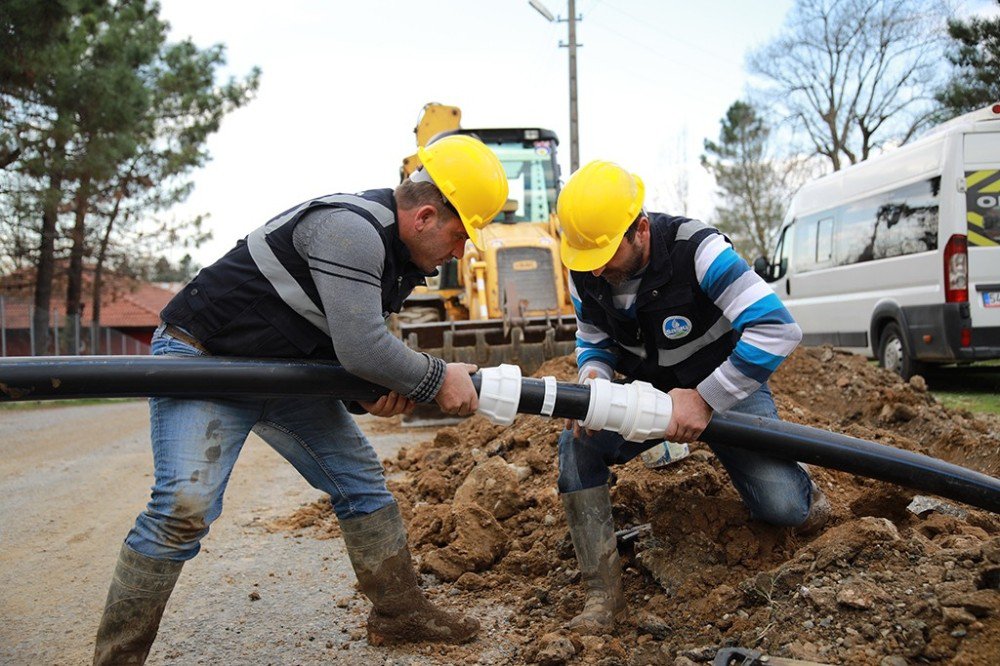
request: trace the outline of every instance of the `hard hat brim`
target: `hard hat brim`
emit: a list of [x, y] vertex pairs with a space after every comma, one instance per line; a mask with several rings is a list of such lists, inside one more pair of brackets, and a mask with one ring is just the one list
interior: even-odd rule
[[482, 230], [471, 225], [460, 214], [459, 216], [468, 235], [469, 239], [478, 250], [483, 251], [485, 250], [482, 238]]
[[607, 246], [598, 248], [580, 250], [571, 247], [568, 243], [566, 234], [561, 237], [561, 259], [563, 264], [572, 271], [587, 272], [595, 270], [607, 264], [616, 253], [624, 236], [624, 231], [619, 235], [614, 237]]
[[[465, 135], [449, 135], [426, 146], [418, 147], [417, 154], [423, 169], [460, 218], [473, 245], [481, 251], [485, 249], [480, 231], [499, 214], [509, 194], [508, 184], [503, 165], [493, 151], [479, 140]], [[465, 146], [463, 159], [470, 160], [464, 170], [479, 171], [479, 184], [466, 183], [461, 191], [443, 169], [441, 162], [432, 158], [431, 152], [435, 146], [448, 141]], [[469, 200], [469, 189], [490, 192], [489, 183], [496, 187], [495, 201]], [[455, 155], [445, 159], [450, 171], [456, 168]], [[465, 192], [461, 197], [456, 195]]]

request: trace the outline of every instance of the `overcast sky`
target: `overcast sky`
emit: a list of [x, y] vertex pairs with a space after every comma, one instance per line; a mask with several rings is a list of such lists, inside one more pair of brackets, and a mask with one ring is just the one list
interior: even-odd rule
[[[415, 151], [413, 128], [422, 105], [432, 101], [461, 107], [464, 127], [542, 126], [559, 134], [563, 180], [569, 175], [568, 68], [566, 23], [549, 23], [524, 0], [356, 0], [235, 1], [163, 0], [161, 16], [170, 23], [174, 40], [190, 36], [202, 48], [218, 42], [227, 47], [227, 74], [243, 75], [256, 65], [263, 70], [258, 98], [228, 117], [210, 141], [211, 163], [193, 177], [197, 187], [188, 202], [167, 216], [207, 213], [214, 240], [192, 253], [200, 264], [210, 263], [237, 240], [275, 214], [306, 199], [331, 193], [396, 186], [401, 158]], [[717, 138], [720, 119], [730, 104], [744, 94], [747, 77], [743, 63], [748, 50], [771, 39], [780, 29], [791, 0], [692, 2], [688, 0], [578, 0], [578, 79], [581, 164], [597, 158], [614, 160], [641, 175], [647, 183], [647, 206], [654, 210], [676, 209], [673, 183], [684, 168], [690, 176], [689, 216], [708, 218], [712, 207], [711, 183], [697, 162], [704, 138]], [[541, 0], [555, 14], [566, 17], [566, 0]]]

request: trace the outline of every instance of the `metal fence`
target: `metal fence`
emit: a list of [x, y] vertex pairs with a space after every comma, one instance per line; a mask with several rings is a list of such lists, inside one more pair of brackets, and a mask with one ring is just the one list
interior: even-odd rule
[[[149, 345], [135, 337], [137, 330], [125, 331], [109, 326], [94, 327], [76, 317], [68, 318], [54, 307], [50, 312], [47, 333], [47, 346], [45, 355], [141, 355], [149, 353]], [[36, 328], [34, 319], [35, 309], [33, 302], [0, 295], [0, 357], [17, 356], [33, 356], [39, 332]]]

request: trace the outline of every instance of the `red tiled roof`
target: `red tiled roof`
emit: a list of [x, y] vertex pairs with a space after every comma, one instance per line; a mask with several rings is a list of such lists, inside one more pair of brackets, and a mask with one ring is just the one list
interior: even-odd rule
[[[183, 285], [170, 283], [151, 284], [120, 277], [112, 277], [102, 289], [100, 325], [115, 328], [154, 327], [158, 325], [160, 311]], [[0, 296], [4, 296], [4, 327], [9, 328], [28, 328], [33, 295], [31, 283], [24, 280], [24, 274], [16, 276], [9, 276], [0, 281]], [[53, 296], [51, 300], [51, 311], [58, 314], [60, 323], [65, 319], [65, 286], [58, 279], [53, 287]], [[91, 296], [92, 274], [88, 271], [85, 276], [81, 325], [90, 326], [92, 319]]]

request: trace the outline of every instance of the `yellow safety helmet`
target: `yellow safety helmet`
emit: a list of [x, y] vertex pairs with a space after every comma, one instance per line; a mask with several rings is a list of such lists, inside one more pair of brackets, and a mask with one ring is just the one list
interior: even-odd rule
[[558, 197], [557, 212], [562, 231], [561, 258], [565, 266], [575, 271], [592, 271], [604, 265], [614, 256], [626, 231], [642, 210], [644, 198], [644, 185], [641, 179], [613, 162], [597, 160], [586, 164], [572, 175]]
[[[426, 174], [457, 212], [473, 244], [482, 251], [481, 230], [501, 211], [508, 198], [508, 183], [504, 168], [496, 154], [478, 139], [465, 135], [449, 135], [418, 149], [417, 153]], [[421, 180], [420, 171], [414, 174], [417, 180]]]

